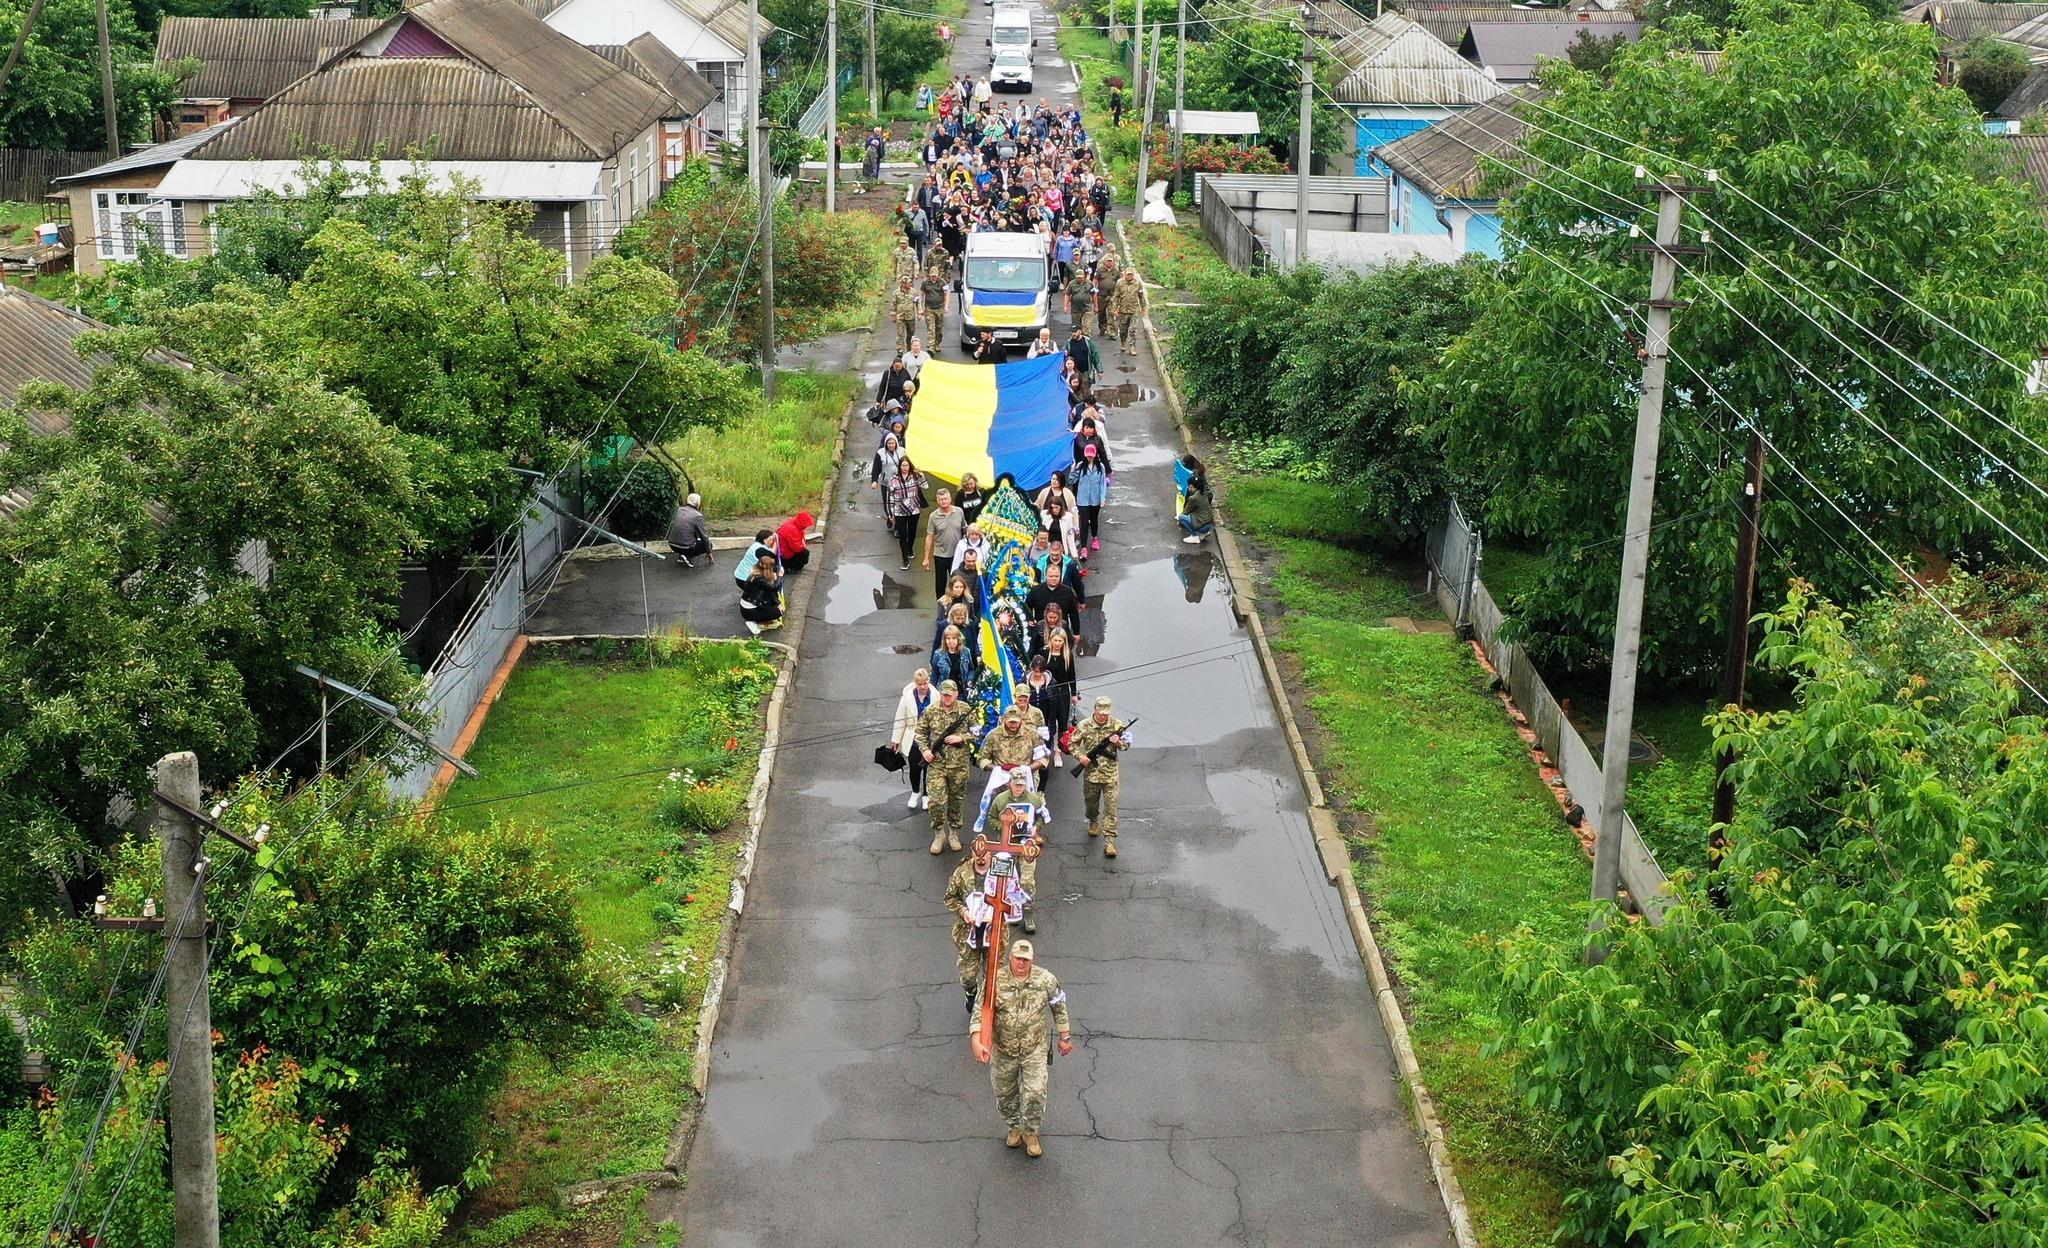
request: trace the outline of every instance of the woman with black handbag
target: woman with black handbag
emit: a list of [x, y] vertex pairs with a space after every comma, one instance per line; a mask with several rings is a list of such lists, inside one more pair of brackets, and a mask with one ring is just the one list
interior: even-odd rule
[[919, 668], [903, 689], [896, 709], [890, 746], [907, 760], [911, 792], [907, 806], [913, 810], [929, 803], [925, 792], [926, 764], [921, 750], [916, 747], [915, 735], [918, 719], [936, 698], [927, 669]]

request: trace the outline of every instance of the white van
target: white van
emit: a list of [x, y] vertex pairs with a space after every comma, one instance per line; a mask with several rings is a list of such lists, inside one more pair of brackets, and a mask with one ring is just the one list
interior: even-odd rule
[[1033, 233], [983, 231], [967, 235], [960, 320], [962, 345], [971, 349], [984, 329], [992, 330], [996, 339], [1007, 344], [1029, 344], [1049, 322], [1049, 267], [1043, 238]]
[[1037, 44], [1032, 32], [1030, 9], [1026, 7], [1005, 5], [996, 9], [993, 15], [992, 36], [987, 40], [992, 64], [1005, 53], [1020, 53], [1028, 58]]

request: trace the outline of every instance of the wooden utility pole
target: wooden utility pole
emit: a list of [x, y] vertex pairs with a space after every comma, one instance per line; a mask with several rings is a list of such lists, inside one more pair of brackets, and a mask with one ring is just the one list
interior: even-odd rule
[[23, 55], [27, 43], [44, 6], [44, 0], [33, 0], [24, 17], [23, 22], [13, 46], [4, 64], [0, 66], [0, 91], [4, 91], [5, 85]]
[[116, 104], [114, 71], [106, 0], [96, 0], [97, 35], [101, 62], [101, 80], [106, 138], [106, 147], [110, 158], [119, 158], [121, 150]]
[[[1739, 501], [1735, 575], [1726, 654], [1719, 692], [1721, 705], [1740, 707], [1745, 699], [1751, 620], [1755, 613], [1756, 564], [1760, 539], [1760, 509], [1765, 480], [1765, 443], [1760, 429], [1752, 427], [1746, 455], [1743, 492]], [[1737, 757], [1732, 749], [1718, 754], [1707, 862], [1709, 871], [1718, 870], [1726, 845], [1724, 825], [1733, 818], [1735, 791], [1729, 772]]]
[[772, 160], [767, 157], [773, 127], [770, 119], [763, 117], [757, 122], [756, 145], [762, 153], [759, 187], [760, 213], [758, 228], [762, 258], [761, 323], [759, 336], [760, 362], [764, 399], [772, 403], [775, 397], [777, 348], [775, 322], [774, 239], [775, 178]]
[[161, 842], [166, 906], [164, 928], [167, 943], [165, 993], [170, 1063], [168, 1105], [176, 1248], [218, 1248], [220, 1240], [207, 925], [204, 891], [208, 865], [203, 856], [203, 831], [188, 812], [197, 810], [202, 800], [197, 758], [191, 751], [164, 756], [157, 768], [157, 792], [167, 800], [156, 802], [153, 816]]
[[1135, 29], [1130, 71], [1132, 87], [1132, 98], [1134, 102], [1141, 100], [1143, 87], [1142, 77], [1145, 65], [1143, 50], [1143, 39], [1146, 28], [1144, 21], [1144, 0], [1136, 0]]
[[1172, 144], [1172, 187], [1177, 192], [1181, 189], [1183, 173], [1182, 146], [1185, 127], [1185, 47], [1187, 35], [1186, 26], [1186, 0], [1179, 0], [1177, 20], [1176, 74]]
[[[1659, 196], [1655, 242], [1638, 247], [1653, 254], [1651, 291], [1647, 306], [1642, 378], [1622, 545], [1622, 555], [1602, 766], [1602, 788], [1598, 809], [1591, 895], [1596, 902], [1618, 900], [1635, 693], [1640, 656], [1641, 620], [1645, 597], [1670, 328], [1679, 255], [1704, 250], [1679, 244], [1685, 194], [1700, 189], [1661, 181], [1649, 183], [1647, 169], [1637, 167], [1638, 184]], [[1604, 926], [1605, 914], [1597, 908], [1589, 925], [1595, 933]], [[1588, 957], [1597, 962], [1605, 953], [1596, 945], [1588, 945]]]
[[869, 98], [871, 118], [880, 125], [880, 100], [876, 67], [876, 13], [874, 0], [867, 0], [864, 18], [865, 22], [865, 42], [864, 57], [865, 83]]
[[824, 199], [825, 211], [829, 214], [836, 211], [836, 187], [839, 163], [838, 158], [839, 136], [838, 125], [837, 10], [838, 0], [828, 0], [826, 35], [827, 82], [825, 89], [827, 94], [826, 171]]

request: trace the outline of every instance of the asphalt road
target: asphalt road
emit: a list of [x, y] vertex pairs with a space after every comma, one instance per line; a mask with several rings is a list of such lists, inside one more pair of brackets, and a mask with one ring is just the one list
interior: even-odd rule
[[[970, 1057], [941, 890], [957, 856], [931, 857], [926, 814], [905, 809], [906, 783], [872, 766], [871, 753], [930, 634], [930, 574], [901, 572], [864, 481], [840, 481], [780, 757], [682, 1202], [690, 1248], [790, 1245], [1042, 1244], [1073, 1248], [1360, 1244], [1436, 1248], [1450, 1238], [1335, 891], [1323, 881], [1300, 790], [1246, 634], [1235, 623], [1213, 548], [1182, 546], [1173, 518], [1175, 435], [1151, 362], [1125, 359], [1106, 344], [1107, 383], [1127, 385], [1131, 401], [1108, 414], [1117, 472], [1089, 594], [1102, 626], [1080, 669], [1084, 698], [1109, 693], [1124, 717], [1143, 716], [1125, 759], [1118, 860], [1108, 863], [1083, 833], [1078, 782], [1063, 773], [1052, 782], [1053, 843], [1040, 869], [1038, 954], [1071, 994], [1077, 1052], [1053, 1063], [1042, 1160], [1005, 1149], [986, 1070]], [[959, 66], [980, 71], [988, 10], [977, 6], [957, 42]], [[1047, 29], [1042, 38], [1040, 95], [1065, 76]], [[848, 463], [864, 464], [872, 434], [857, 423]]]

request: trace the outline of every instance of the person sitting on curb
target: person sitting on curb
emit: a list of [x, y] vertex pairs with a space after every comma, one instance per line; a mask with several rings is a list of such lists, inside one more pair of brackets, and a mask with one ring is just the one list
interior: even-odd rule
[[1186, 489], [1184, 509], [1178, 519], [1186, 535], [1182, 539], [1185, 544], [1200, 544], [1214, 529], [1213, 505], [1204, 471], [1199, 469], [1190, 478]]

